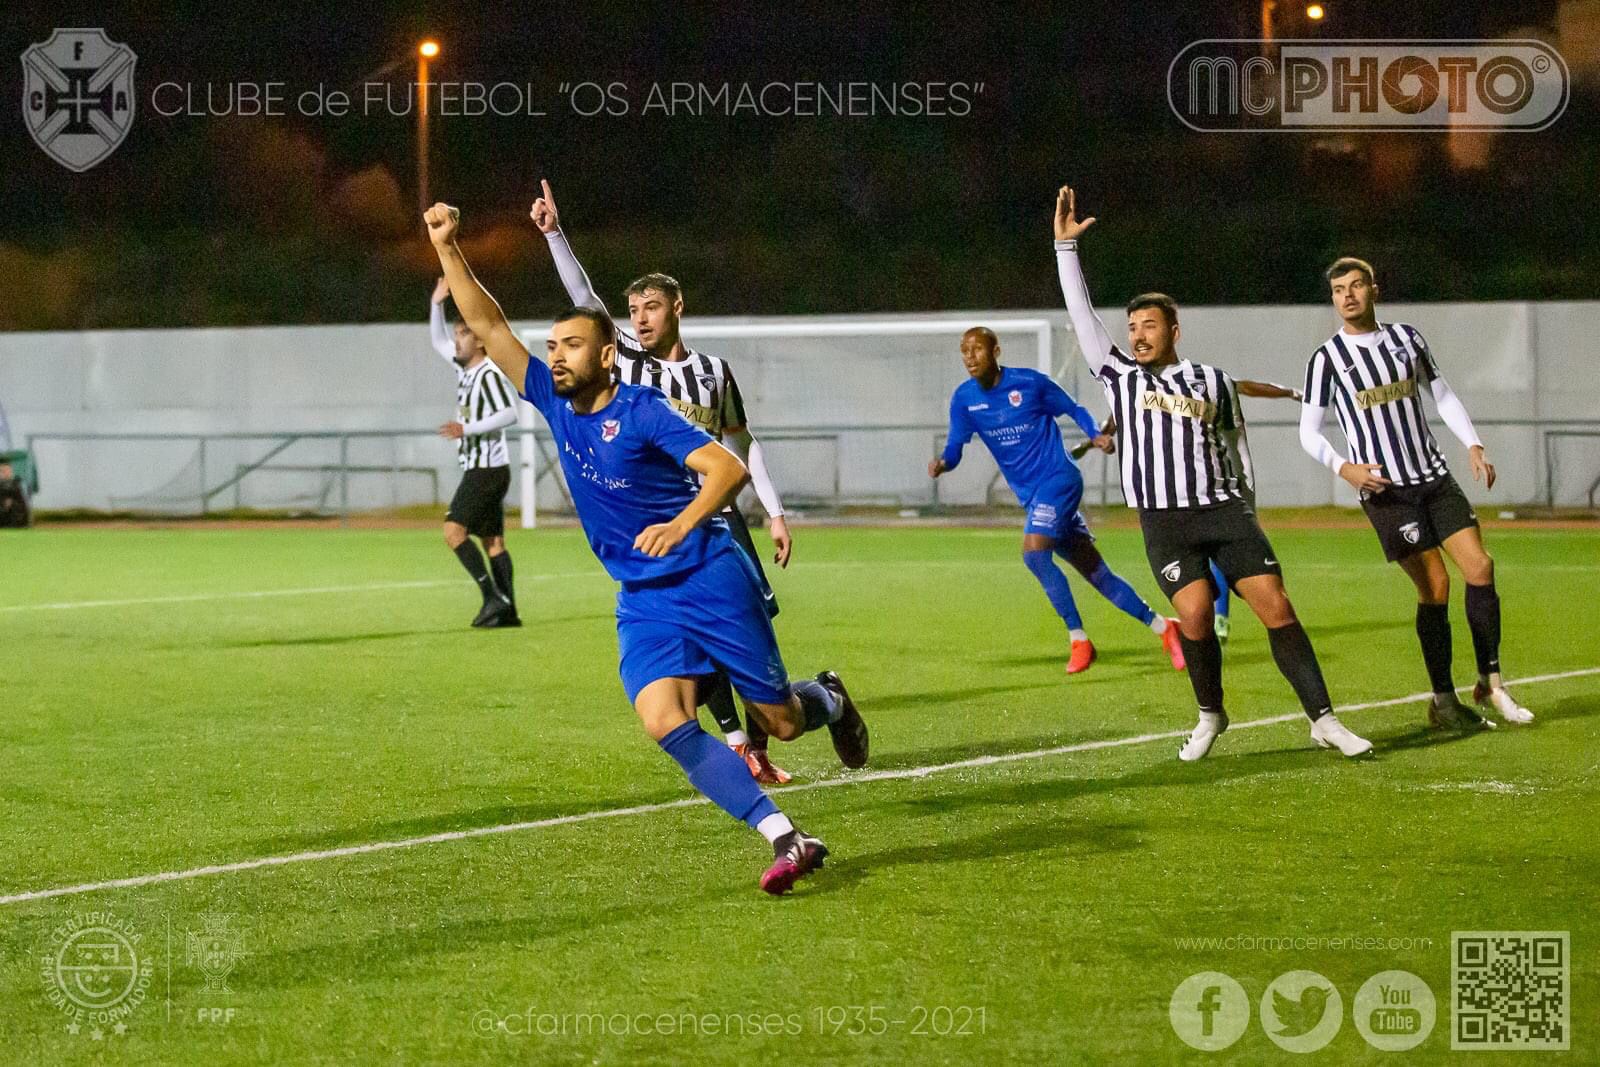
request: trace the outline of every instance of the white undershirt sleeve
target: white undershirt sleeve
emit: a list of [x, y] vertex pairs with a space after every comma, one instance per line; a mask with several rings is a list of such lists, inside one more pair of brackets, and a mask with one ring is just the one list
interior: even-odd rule
[[784, 515], [783, 504], [764, 462], [764, 453], [760, 442], [745, 429], [736, 434], [730, 435], [722, 441], [735, 455], [744, 460], [751, 477], [751, 485], [769, 518], [776, 518]]
[[517, 423], [518, 411], [514, 403], [479, 420], [463, 423], [463, 431], [466, 436], [477, 436], [505, 429]]
[[443, 358], [453, 363], [456, 355], [453, 339], [444, 319], [442, 302], [430, 302], [430, 342], [434, 350]]
[[1092, 372], [1098, 375], [1102, 367], [1110, 360], [1113, 342], [1102, 321], [1094, 311], [1080, 263], [1075, 241], [1056, 241], [1055, 245], [1059, 280], [1079, 347]]
[[1321, 431], [1327, 407], [1302, 402], [1299, 435], [1301, 446], [1310, 456], [1338, 475], [1346, 461]]
[[569, 297], [575, 305], [606, 311], [605, 305], [571, 248], [563, 232], [559, 228], [545, 235], [559, 275]]
[[1482, 443], [1476, 432], [1470, 416], [1461, 401], [1442, 376], [1435, 376], [1431, 383], [1431, 389], [1439, 415], [1465, 448], [1481, 447]]

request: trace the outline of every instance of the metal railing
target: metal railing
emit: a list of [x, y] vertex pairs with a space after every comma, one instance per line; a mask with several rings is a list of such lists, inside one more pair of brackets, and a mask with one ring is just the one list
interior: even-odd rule
[[[202, 433], [98, 433], [36, 432], [26, 436], [26, 447], [36, 454], [41, 442], [191, 442], [196, 446], [196, 491], [172, 495], [170, 499], [194, 500], [201, 516], [216, 510], [218, 499], [231, 490], [235, 507], [243, 505], [242, 485], [251, 477], [278, 472], [321, 473], [333, 480], [322, 492], [318, 506], [345, 519], [351, 512], [351, 475], [386, 474], [397, 482], [401, 475], [427, 476], [433, 501], [440, 500], [439, 471], [451, 465], [443, 461], [435, 467], [402, 462], [397, 450], [390, 463], [352, 462], [352, 447], [358, 442], [386, 439], [437, 438], [435, 429], [283, 431]], [[842, 453], [846, 436], [890, 434], [926, 435], [929, 457], [939, 454], [947, 432], [946, 425], [926, 422], [895, 425], [845, 424], [760, 429], [763, 442], [832, 442], [831, 472], [821, 492], [806, 493], [796, 487], [784, 495], [799, 504], [838, 507], [846, 504], [886, 502], [846, 491]], [[1536, 488], [1530, 498], [1555, 506], [1559, 465], [1557, 446], [1561, 439], [1600, 439], [1600, 419], [1543, 420], [1539, 419], [1476, 419], [1477, 427], [1536, 430]], [[506, 430], [509, 440], [531, 438], [534, 448], [519, 461], [530, 471], [529, 480], [550, 476], [568, 512], [573, 507], [547, 429], [514, 427]], [[1086, 494], [1086, 504], [1116, 505], [1121, 501], [1115, 457], [1102, 457], [1096, 494]], [[218, 445], [230, 442], [262, 442], [265, 450], [245, 462], [228, 461], [224, 478], [211, 483]], [[331, 443], [337, 450], [337, 461], [309, 464], [273, 463], [295, 445], [306, 442]], [[926, 491], [893, 493], [891, 504], [941, 507], [940, 480], [929, 480]], [[1251, 420], [1251, 430], [1288, 430], [1298, 428], [1297, 420]], [[999, 471], [986, 482], [983, 502], [992, 504], [1005, 496]], [[1062, 433], [1069, 447], [1083, 437], [1075, 426], [1065, 422]], [[1591, 509], [1600, 490], [1600, 475], [1588, 487], [1587, 500]], [[327, 498], [336, 486], [338, 502], [329, 510]], [[1261, 459], [1258, 441], [1257, 467]]]

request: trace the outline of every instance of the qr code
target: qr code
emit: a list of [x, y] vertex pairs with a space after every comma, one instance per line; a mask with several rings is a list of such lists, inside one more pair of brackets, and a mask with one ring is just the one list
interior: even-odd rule
[[1452, 991], [1453, 1013], [1452, 1050], [1567, 1050], [1570, 1046], [1570, 932], [1481, 931], [1452, 933]]

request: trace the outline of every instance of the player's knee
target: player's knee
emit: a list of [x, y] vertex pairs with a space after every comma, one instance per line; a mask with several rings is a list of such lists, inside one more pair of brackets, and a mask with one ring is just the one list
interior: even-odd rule
[[454, 522], [446, 522], [443, 527], [443, 537], [447, 547], [453, 550], [457, 548], [467, 540], [467, 534], [464, 528]]
[[804, 714], [797, 700], [791, 699], [790, 707], [783, 709], [788, 714], [776, 714], [764, 707], [756, 710], [767, 733], [781, 741], [787, 742], [797, 740], [804, 732]]
[[1029, 549], [1025, 548], [1022, 554], [1023, 561], [1029, 570], [1037, 576], [1042, 577], [1050, 571], [1056, 570], [1051, 549]]
[[1485, 551], [1476, 559], [1463, 566], [1463, 577], [1468, 584], [1481, 586], [1493, 584], [1494, 579], [1494, 563], [1492, 557]]
[[1299, 621], [1290, 599], [1282, 593], [1269, 599], [1262, 605], [1258, 614], [1264, 626], [1274, 629], [1292, 625]]
[[1421, 591], [1423, 595], [1423, 602], [1433, 604], [1448, 603], [1450, 585], [1448, 573], [1442, 569], [1438, 573], [1428, 575], [1421, 585]]

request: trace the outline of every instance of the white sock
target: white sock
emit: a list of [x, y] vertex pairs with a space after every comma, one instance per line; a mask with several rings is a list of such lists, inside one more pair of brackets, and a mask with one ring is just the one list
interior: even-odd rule
[[1168, 620], [1158, 612], [1149, 624], [1151, 630], [1159, 636], [1164, 635], [1168, 626]]
[[776, 812], [765, 817], [758, 822], [756, 829], [771, 843], [775, 843], [777, 839], [794, 830], [794, 826], [786, 815], [781, 812]]
[[1082, 629], [1069, 629], [1069, 635], [1071, 642], [1082, 642], [1088, 640], [1088, 634]]
[[727, 733], [725, 737], [726, 743], [731, 747], [735, 747], [748, 744], [750, 739], [747, 733], [741, 729], [736, 729]]

